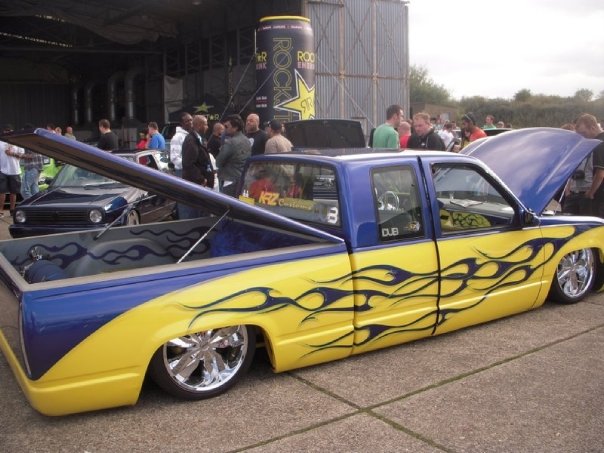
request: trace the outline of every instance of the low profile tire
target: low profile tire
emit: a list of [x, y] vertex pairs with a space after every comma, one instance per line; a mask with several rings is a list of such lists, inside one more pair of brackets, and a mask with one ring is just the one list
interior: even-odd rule
[[550, 298], [558, 302], [568, 304], [572, 304], [580, 301], [589, 293], [593, 286], [595, 279], [595, 261], [594, 254], [592, 249], [584, 249], [570, 252], [562, 258], [557, 267], [556, 271], [550, 292]]
[[126, 225], [131, 226], [140, 224], [140, 218], [138, 213], [134, 210], [133, 210], [128, 213], [126, 220]]
[[247, 371], [252, 361], [256, 346], [255, 331], [253, 327], [240, 325], [205, 331], [188, 335], [170, 340], [157, 350], [150, 363], [149, 372], [151, 377], [159, 387], [176, 397], [191, 400], [198, 400], [213, 397], [225, 392], [235, 384]]

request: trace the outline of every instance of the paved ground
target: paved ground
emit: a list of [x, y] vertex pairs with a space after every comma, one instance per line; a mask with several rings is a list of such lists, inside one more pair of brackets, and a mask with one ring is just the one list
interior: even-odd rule
[[[151, 383], [146, 383], [137, 406], [57, 418], [41, 416], [28, 406], [3, 357], [0, 362], [0, 452], [141, 452], [145, 451], [180, 452], [224, 452], [241, 451], [264, 452], [309, 451], [352, 452], [603, 452], [604, 444], [604, 294], [598, 294], [575, 306], [548, 304], [534, 311], [458, 332], [315, 367], [277, 375], [272, 373], [265, 357], [257, 357], [247, 379], [224, 396], [200, 402], [180, 402], [165, 395]], [[0, 238], [6, 238], [6, 224], [0, 221]]]

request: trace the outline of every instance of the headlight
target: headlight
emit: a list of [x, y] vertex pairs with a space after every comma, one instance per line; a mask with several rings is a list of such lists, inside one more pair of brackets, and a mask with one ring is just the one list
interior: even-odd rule
[[97, 209], [94, 209], [89, 212], [89, 218], [92, 223], [99, 223], [103, 220], [103, 215], [101, 211]]
[[16, 223], [24, 223], [26, 220], [26, 215], [24, 211], [22, 210], [16, 210], [14, 214], [14, 218]]

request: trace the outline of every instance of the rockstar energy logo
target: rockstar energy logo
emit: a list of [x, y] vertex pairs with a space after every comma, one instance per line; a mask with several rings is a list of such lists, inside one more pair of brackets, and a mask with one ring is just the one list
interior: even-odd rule
[[280, 104], [275, 105], [275, 108], [286, 110], [295, 113], [297, 113], [302, 120], [315, 118], [315, 86], [309, 87], [298, 71], [295, 71], [296, 87], [296, 96]]
[[273, 73], [273, 101], [275, 106], [291, 98], [292, 86], [292, 71], [291, 73], [292, 59], [291, 51], [292, 47], [292, 38], [273, 38], [273, 64], [275, 69]]
[[[293, 117], [287, 113], [294, 114], [293, 118], [308, 119], [315, 118], [315, 86], [310, 87], [298, 69], [314, 70], [315, 58], [315, 52], [300, 50], [292, 52], [294, 44], [292, 38], [282, 37], [275, 37], [272, 42], [272, 62], [275, 69], [272, 77], [273, 83], [273, 104], [276, 110], [281, 111], [287, 115], [274, 115], [281, 118], [289, 120]], [[260, 52], [257, 58], [257, 64], [265, 64], [266, 55]]]

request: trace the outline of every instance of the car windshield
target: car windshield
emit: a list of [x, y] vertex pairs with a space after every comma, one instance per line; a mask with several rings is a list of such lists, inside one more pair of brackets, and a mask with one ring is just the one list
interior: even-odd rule
[[92, 189], [102, 187], [124, 187], [124, 184], [118, 182], [92, 172], [70, 165], [65, 165], [57, 175], [52, 184], [52, 188], [65, 187], [79, 187], [87, 189]]

